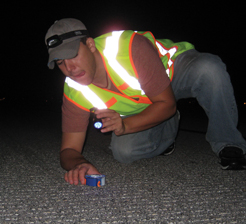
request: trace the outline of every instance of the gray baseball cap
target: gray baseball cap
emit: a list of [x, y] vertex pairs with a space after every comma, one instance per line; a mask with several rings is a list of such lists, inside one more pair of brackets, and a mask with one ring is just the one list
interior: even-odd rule
[[70, 18], [66, 18], [57, 21], [51, 26], [46, 34], [45, 39], [45, 43], [48, 49], [49, 57], [48, 64], [47, 64], [50, 69], [53, 69], [55, 65], [55, 60], [66, 59], [72, 58], [76, 56], [78, 52], [80, 44], [80, 39], [85, 36], [89, 36], [88, 32], [84, 24], [80, 21], [76, 19]]

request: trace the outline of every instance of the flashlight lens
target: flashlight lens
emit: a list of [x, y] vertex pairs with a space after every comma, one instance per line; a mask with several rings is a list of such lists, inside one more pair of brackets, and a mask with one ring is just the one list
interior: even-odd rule
[[102, 122], [98, 121], [94, 123], [94, 126], [97, 130], [98, 129], [102, 128]]

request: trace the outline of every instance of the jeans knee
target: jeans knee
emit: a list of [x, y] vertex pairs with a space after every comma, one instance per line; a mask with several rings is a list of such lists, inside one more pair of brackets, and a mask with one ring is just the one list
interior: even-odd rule
[[[146, 130], [139, 132], [121, 136], [116, 136], [113, 132], [112, 135], [110, 147], [112, 152], [115, 159], [122, 163], [129, 163], [133, 162], [137, 160], [151, 158], [158, 155], [165, 150], [174, 140], [176, 136], [179, 122], [177, 113], [175, 116], [168, 120], [158, 125]], [[169, 142], [171, 138], [173, 141]]]
[[111, 144], [110, 144], [109, 148], [112, 150], [113, 156], [116, 160], [122, 163], [129, 163], [133, 162], [131, 153], [132, 154], [131, 150], [128, 150], [131, 148], [130, 145], [126, 146], [127, 145], [122, 143], [124, 143], [124, 138], [122, 141], [121, 138], [116, 136], [117, 135], [112, 134]]
[[122, 163], [130, 163], [134, 161], [133, 157], [132, 156], [130, 151], [126, 150], [126, 148], [125, 147], [121, 147], [117, 146], [115, 149], [115, 147], [113, 148], [112, 146], [113, 157], [118, 161]]
[[207, 78], [214, 80], [214, 79], [223, 77], [223, 75], [226, 71], [226, 66], [218, 56], [210, 54], [202, 54], [198, 60], [199, 60], [198, 65], [199, 69], [201, 72], [201, 74], [205, 74]]
[[206, 53], [202, 53], [196, 60], [195, 65], [193, 68], [197, 75], [197, 80], [196, 85], [197, 83], [200, 87], [205, 86], [205, 87], [208, 91], [212, 91], [212, 89], [217, 90], [226, 86], [230, 85], [230, 79], [229, 75], [226, 70], [226, 66], [218, 56]]

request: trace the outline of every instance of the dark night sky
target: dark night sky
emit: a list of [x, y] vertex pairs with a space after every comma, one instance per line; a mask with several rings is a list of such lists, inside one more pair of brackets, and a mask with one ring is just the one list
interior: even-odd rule
[[246, 77], [243, 67], [243, 33], [245, 29], [245, 18], [242, 5], [234, 5], [227, 3], [215, 3], [211, 4], [198, 1], [185, 1], [181, 3], [178, 1], [172, 1], [168, 5], [168, 1], [150, 1], [147, 3], [143, 3], [144, 1], [112, 1], [56, 1], [52, 3], [45, 1], [41, 3], [34, 1], [30, 3], [24, 3], [20, 1], [17, 3], [9, 2], [5, 9], [8, 15], [2, 20], [6, 19], [6, 25], [3, 25], [4, 29], [3, 36], [4, 40], [3, 44], [4, 60], [2, 64], [4, 68], [0, 78], [0, 97], [6, 97], [6, 99], [17, 99], [21, 98], [43, 100], [41, 99], [52, 97], [58, 98], [62, 95], [63, 77], [57, 69], [53, 70], [49, 70], [46, 65], [48, 56], [44, 42], [44, 37], [48, 28], [52, 25], [55, 20], [63, 18], [71, 17], [83, 20], [93, 38], [106, 32], [116, 29], [149, 30], [158, 38], [166, 38], [175, 41], [187, 41], [193, 43], [197, 50], [211, 53], [218, 54], [227, 65], [235, 91], [236, 97], [240, 102], [246, 95], [245, 85]]

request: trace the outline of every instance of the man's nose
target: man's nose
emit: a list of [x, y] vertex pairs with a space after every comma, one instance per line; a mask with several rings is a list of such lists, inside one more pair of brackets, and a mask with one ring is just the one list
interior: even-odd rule
[[64, 60], [67, 71], [69, 71], [69, 72], [74, 70], [75, 68], [75, 66], [72, 60], [70, 59], [66, 59]]

